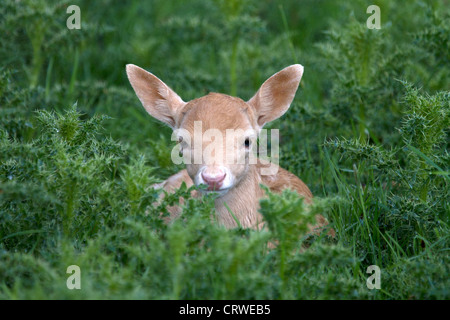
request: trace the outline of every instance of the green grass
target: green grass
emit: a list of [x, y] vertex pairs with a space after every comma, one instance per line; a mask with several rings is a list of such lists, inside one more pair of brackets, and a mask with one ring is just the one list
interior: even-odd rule
[[[373, 3], [361, 0], [344, 5], [329, 1], [203, 1], [99, 2], [21, 1], [5, 0], [0, 3], [0, 236], [0, 299], [450, 299], [449, 265], [449, 117], [450, 103], [449, 10], [442, 1], [416, 1], [403, 5], [388, 1], [375, 1], [381, 7], [381, 30], [366, 29], [366, 8]], [[170, 131], [145, 113], [127, 80], [124, 66], [128, 63], [136, 64], [158, 75], [186, 101], [213, 91], [234, 94], [248, 100], [266, 78], [290, 64], [301, 63], [306, 69], [296, 97], [288, 113], [268, 127], [281, 129], [280, 165], [302, 178], [310, 187], [317, 200], [307, 209], [294, 193], [272, 194], [261, 202], [261, 212], [268, 225], [264, 230], [225, 229], [214, 223], [212, 198], [193, 199], [185, 186], [156, 205], [159, 192], [149, 188], [183, 167], [172, 165]], [[327, 217], [338, 236], [307, 236], [304, 226], [318, 212]], [[185, 198], [182, 218], [167, 226], [157, 214], [179, 201], [180, 196]], [[81, 7], [82, 30], [66, 29], [66, 7], [72, 3]], [[81, 267], [81, 290], [69, 290], [66, 285], [68, 265]], [[381, 290], [369, 290], [366, 285], [370, 264], [381, 268]], [[266, 243], [277, 241], [277, 248], [269, 250]]]

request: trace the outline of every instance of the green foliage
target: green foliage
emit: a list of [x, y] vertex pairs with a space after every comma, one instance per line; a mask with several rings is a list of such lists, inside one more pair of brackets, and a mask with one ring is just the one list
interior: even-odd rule
[[[0, 299], [439, 299], [449, 299], [449, 145], [448, 137], [450, 101], [449, 10], [442, 1], [419, 1], [406, 4], [380, 0], [381, 30], [366, 29], [366, 1], [358, 0], [342, 6], [330, 0], [317, 1], [181, 1], [72, 1], [81, 8], [82, 30], [66, 29], [68, 1], [4, 1], [0, 3], [0, 232]], [[292, 191], [268, 195], [260, 204], [265, 223], [263, 230], [224, 229], [214, 220], [214, 198], [191, 198], [192, 188], [183, 186], [172, 195], [163, 194], [151, 187], [182, 168], [170, 162], [170, 130], [147, 115], [126, 80], [125, 63], [135, 63], [158, 75], [186, 101], [215, 90], [249, 99], [268, 76], [295, 62], [306, 66], [298, 94], [287, 114], [267, 127], [281, 129], [280, 164], [303, 179], [315, 194], [314, 204], [308, 207]], [[337, 237], [307, 234], [307, 225], [318, 212], [327, 218]], [[67, 266], [74, 264], [82, 267], [82, 290], [67, 290]], [[381, 290], [366, 289], [367, 267], [374, 264], [381, 268]], [[182, 203], [182, 217], [167, 225], [168, 207]]]
[[[358, 139], [346, 140], [335, 139], [325, 143], [326, 148], [334, 149], [345, 159], [345, 163], [353, 164], [356, 185], [352, 188], [345, 186], [337, 165], [329, 159], [335, 169], [335, 179], [342, 197], [350, 200], [353, 216], [341, 217], [344, 212], [340, 207], [335, 216], [357, 232], [364, 232], [357, 228], [358, 224], [367, 225], [367, 235], [372, 240], [363, 244], [367, 253], [366, 259], [379, 262], [388, 259], [400, 258], [406, 266], [398, 269], [404, 270], [411, 267], [410, 277], [424, 278], [415, 271], [418, 265], [426, 265], [421, 259], [432, 259], [446, 265], [448, 244], [449, 207], [448, 196], [450, 192], [448, 173], [449, 162], [448, 151], [448, 137], [450, 101], [448, 92], [438, 92], [432, 96], [422, 94], [410, 85], [406, 84], [406, 91], [403, 103], [407, 105], [399, 130], [403, 142], [395, 147], [388, 149], [384, 147], [371, 145], [368, 141], [362, 141]], [[427, 275], [431, 282], [435, 282], [436, 290], [442, 294], [448, 291], [441, 284], [448, 282], [440, 279], [440, 272], [434, 271]], [[421, 297], [436, 298], [440, 295], [434, 291], [429, 292], [419, 289], [420, 285], [410, 283], [420, 294], [411, 294], [413, 298]], [[380, 186], [385, 194], [381, 197], [378, 196]], [[412, 256], [420, 261], [404, 259]]]

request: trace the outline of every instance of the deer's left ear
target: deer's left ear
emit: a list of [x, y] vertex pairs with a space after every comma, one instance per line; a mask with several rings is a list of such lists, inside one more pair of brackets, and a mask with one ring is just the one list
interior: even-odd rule
[[272, 76], [264, 82], [257, 92], [248, 102], [255, 110], [259, 127], [262, 128], [266, 123], [274, 120], [282, 116], [288, 109], [293, 100], [303, 74], [303, 66], [296, 64], [285, 68]]

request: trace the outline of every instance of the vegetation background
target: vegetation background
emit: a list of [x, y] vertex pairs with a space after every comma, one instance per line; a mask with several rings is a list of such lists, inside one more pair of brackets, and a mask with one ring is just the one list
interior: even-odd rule
[[[86, 1], [1, 0], [0, 5], [0, 259], [0, 299], [450, 299], [449, 263], [449, 194], [450, 26], [448, 1], [418, 1], [359, 0], [351, 1], [314, 0], [118, 1], [106, 0]], [[265, 231], [227, 230], [211, 222], [212, 199], [190, 199], [184, 187], [157, 208], [151, 205], [159, 194], [148, 187], [180, 169], [170, 162], [170, 131], [145, 113], [126, 78], [125, 64], [134, 63], [158, 75], [186, 101], [213, 91], [250, 98], [265, 79], [290, 64], [300, 63], [306, 67], [302, 82], [289, 112], [270, 126], [281, 130], [281, 165], [305, 180], [317, 199], [311, 210], [305, 210], [301, 200], [288, 191], [261, 201], [261, 210], [270, 227]], [[326, 215], [337, 233], [336, 239], [307, 236], [300, 224], [309, 220], [315, 211]], [[157, 214], [180, 196], [186, 197], [183, 218], [169, 225], [163, 224]], [[381, 8], [381, 30], [366, 28], [366, 8], [373, 3]], [[366, 268], [372, 264], [381, 267], [381, 290], [368, 290]], [[67, 6], [74, 4], [81, 8], [81, 30], [66, 28]], [[81, 290], [67, 290], [67, 269], [71, 264], [81, 267]], [[266, 242], [275, 238], [281, 245], [267, 252]], [[306, 242], [310, 247], [305, 253], [298, 252]]]

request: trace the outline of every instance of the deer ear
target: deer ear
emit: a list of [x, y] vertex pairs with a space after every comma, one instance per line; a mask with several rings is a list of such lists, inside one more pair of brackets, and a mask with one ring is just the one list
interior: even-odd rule
[[169, 125], [173, 130], [178, 126], [180, 110], [186, 103], [170, 88], [163, 82], [154, 75], [135, 65], [131, 64], [127, 64], [126, 67], [127, 76], [136, 94], [140, 100], [143, 106], [148, 113], [155, 118]]
[[272, 76], [264, 82], [257, 93], [247, 102], [256, 110], [257, 122], [261, 129], [264, 125], [264, 124], [280, 117], [287, 111], [294, 98], [297, 89], [303, 74], [303, 66], [296, 64], [285, 68]]

